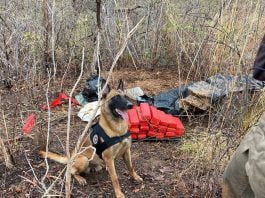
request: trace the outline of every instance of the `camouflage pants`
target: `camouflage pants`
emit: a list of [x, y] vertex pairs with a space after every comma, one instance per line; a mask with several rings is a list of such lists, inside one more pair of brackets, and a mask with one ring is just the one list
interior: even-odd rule
[[224, 173], [224, 181], [230, 188], [235, 197], [242, 198], [265, 198], [265, 113], [263, 113], [258, 122], [253, 126], [250, 129], [246, 135], [230, 161]]

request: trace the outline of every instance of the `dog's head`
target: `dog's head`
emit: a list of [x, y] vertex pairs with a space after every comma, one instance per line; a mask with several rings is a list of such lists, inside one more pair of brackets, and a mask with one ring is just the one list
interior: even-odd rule
[[109, 111], [113, 117], [119, 119], [128, 120], [128, 118], [127, 111], [133, 107], [133, 105], [127, 98], [123, 91], [123, 83], [120, 79], [119, 84], [117, 90], [111, 89], [113, 90], [108, 90], [102, 95], [103, 103], [105, 110]]

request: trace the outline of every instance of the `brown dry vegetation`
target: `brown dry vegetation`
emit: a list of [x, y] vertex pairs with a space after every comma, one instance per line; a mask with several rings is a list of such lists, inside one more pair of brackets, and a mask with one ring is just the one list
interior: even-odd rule
[[[82, 57], [82, 48], [85, 49], [84, 74], [74, 94], [82, 90], [86, 79], [91, 73], [91, 63], [95, 47], [96, 27], [95, 1], [89, 0], [85, 1], [75, 0], [70, 1], [54, 0], [35, 1], [31, 0], [0, 1], [0, 135], [14, 160], [15, 168], [7, 169], [2, 153], [0, 157], [0, 197], [41, 197], [44, 193], [42, 182], [47, 188], [55, 181], [57, 182], [50, 192], [51, 195], [65, 195], [63, 166], [49, 161], [49, 171], [45, 180], [41, 182], [46, 170], [46, 165], [34, 152], [36, 144], [31, 137], [25, 137], [20, 140], [5, 142], [8, 138], [13, 139], [21, 134], [22, 121], [33, 111], [37, 117], [37, 123], [32, 133], [46, 136], [48, 127], [48, 113], [40, 110], [40, 106], [46, 103], [46, 94], [48, 83], [47, 67], [55, 75], [51, 80], [48, 95], [49, 100], [55, 98], [60, 91], [70, 92], [79, 74]], [[120, 78], [124, 79], [128, 88], [139, 85], [147, 94], [154, 95], [184, 83], [204, 79], [217, 73], [230, 74], [244, 74], [250, 72], [257, 48], [265, 29], [264, 0], [237, 0], [159, 1], [155, 0], [141, 1], [118, 0], [120, 1], [102, 1], [102, 33], [100, 45], [100, 56], [103, 73], [106, 77], [113, 59], [123, 43], [126, 34], [144, 17], [143, 21], [131, 38], [111, 77], [112, 86]], [[135, 142], [132, 149], [134, 165], [145, 181], [143, 185], [136, 185], [129, 178], [123, 163], [118, 160], [117, 167], [123, 190], [128, 197], [220, 197], [220, 182], [225, 165], [251, 123], [249, 120], [259, 112], [263, 102], [263, 96], [258, 100], [259, 94], [251, 95], [244, 93], [230, 95], [224, 100], [209, 111], [198, 115], [191, 113], [187, 116], [181, 118], [185, 124], [186, 134], [180, 142]], [[108, 175], [104, 171], [86, 176], [89, 185], [81, 187], [75, 182], [71, 184], [73, 197], [113, 197], [113, 189]], [[67, 114], [67, 104], [51, 111], [50, 149], [61, 153], [65, 153]], [[75, 115], [80, 107], [73, 107], [70, 138], [72, 148], [86, 125]], [[244, 119], [244, 125], [241, 124], [246, 111], [248, 119]], [[252, 113], [247, 110], [255, 104]]]

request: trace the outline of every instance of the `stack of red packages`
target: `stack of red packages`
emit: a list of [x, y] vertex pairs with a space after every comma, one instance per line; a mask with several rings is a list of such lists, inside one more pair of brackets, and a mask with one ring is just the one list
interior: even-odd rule
[[157, 109], [155, 107], [151, 106], [147, 103], [141, 103], [140, 106], [136, 106], [128, 112], [129, 120], [129, 126], [130, 124], [129, 130], [131, 134], [132, 139], [144, 139], [148, 137], [151, 137], [157, 139], [164, 139], [181, 137], [184, 133], [184, 127], [180, 119]]

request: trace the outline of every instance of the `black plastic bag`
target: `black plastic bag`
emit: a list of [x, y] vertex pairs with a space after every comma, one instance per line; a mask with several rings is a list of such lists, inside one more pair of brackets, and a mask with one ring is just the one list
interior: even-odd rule
[[89, 102], [93, 102], [98, 100], [98, 87], [103, 88], [106, 82], [106, 80], [102, 78], [97, 75], [93, 75], [87, 79], [86, 82], [85, 88], [83, 89], [82, 94], [86, 101]]
[[176, 88], [160, 94], [154, 97], [154, 106], [160, 110], [165, 111], [163, 112], [169, 113], [175, 115], [179, 114], [179, 108], [177, 104], [176, 106], [176, 101], [180, 99], [180, 98], [184, 98], [187, 97], [188, 93], [188, 89], [189, 84], [185, 85], [182, 85]]

